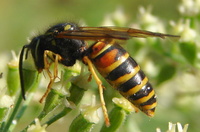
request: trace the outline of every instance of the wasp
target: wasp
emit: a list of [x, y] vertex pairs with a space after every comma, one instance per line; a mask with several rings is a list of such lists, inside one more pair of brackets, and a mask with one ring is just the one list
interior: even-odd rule
[[[58, 62], [65, 66], [73, 66], [78, 59], [88, 66], [88, 68], [97, 83], [100, 95], [100, 99], [106, 125], [109, 126], [110, 124], [104, 100], [103, 93], [103, 88], [102, 82], [97, 75], [95, 69], [105, 78], [107, 82], [136, 107], [138, 108], [147, 115], [151, 117], [154, 116], [154, 112], [157, 104], [155, 91], [153, 89], [146, 76], [134, 59], [132, 58], [126, 50], [121, 47], [117, 40], [127, 40], [133, 37], [138, 37], [142, 38], [151, 37], [158, 37], [162, 38], [169, 37], [179, 37], [174, 35], [158, 33], [131, 28], [111, 27], [80, 27], [74, 23], [60, 23], [48, 29], [45, 33], [34, 38], [32, 40], [29, 44], [23, 46], [20, 54], [19, 65], [19, 70], [22, 93], [23, 98], [25, 98], [24, 77], [22, 69], [23, 67], [24, 54], [26, 54], [30, 51], [33, 58], [36, 69], [40, 73], [44, 70], [46, 70], [50, 79], [47, 89], [40, 102], [45, 98], [51, 89], [52, 85], [57, 77], [57, 68]], [[53, 74], [49, 70], [50, 64], [49, 59], [55, 63], [54, 67]], [[87, 41], [91, 41], [91, 40], [95, 42], [90, 46], [88, 46]]]

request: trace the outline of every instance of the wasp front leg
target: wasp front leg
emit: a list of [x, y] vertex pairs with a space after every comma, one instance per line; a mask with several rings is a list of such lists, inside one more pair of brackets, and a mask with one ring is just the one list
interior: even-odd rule
[[50, 79], [48, 86], [46, 91], [42, 97], [39, 102], [42, 103], [45, 98], [46, 98], [52, 87], [53, 83], [54, 83], [56, 78], [57, 78], [58, 74], [58, 64], [60, 58], [61, 60], [61, 58], [58, 54], [54, 54], [53, 52], [54, 58], [54, 65], [53, 76], [50, 70], [49, 69], [51, 65], [52, 64], [48, 61], [48, 57], [51, 53], [52, 56], [52, 52], [49, 52], [47, 49], [44, 53], [44, 68], [46, 71]]
[[107, 111], [107, 109], [105, 105], [105, 101], [103, 95], [103, 88], [104, 88], [102, 84], [102, 82], [97, 75], [94, 69], [94, 67], [90, 59], [86, 56], [83, 57], [84, 64], [85, 62], [88, 66], [89, 70], [93, 76], [98, 86], [100, 97], [101, 104], [103, 112], [106, 125], [106, 126], [110, 126], [110, 123]]

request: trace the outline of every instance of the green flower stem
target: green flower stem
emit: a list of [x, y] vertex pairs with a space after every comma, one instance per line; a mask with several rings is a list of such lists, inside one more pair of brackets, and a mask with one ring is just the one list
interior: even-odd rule
[[117, 130], [122, 124], [126, 118], [127, 113], [123, 108], [116, 106], [115, 106], [109, 114], [110, 121], [110, 125], [108, 128], [105, 124], [105, 122], [103, 125], [101, 129], [101, 132], [113, 132], [117, 131]]
[[22, 103], [22, 98], [21, 94], [20, 94], [14, 108], [11, 115], [8, 120], [5, 124], [5, 127], [3, 128], [3, 132], [7, 132], [9, 130], [10, 132], [12, 128], [13, 129], [16, 124], [13, 124], [12, 122], [16, 115], [20, 107], [21, 101]]
[[81, 114], [75, 118], [71, 124], [69, 130], [69, 132], [90, 132], [93, 127], [94, 123], [90, 122], [84, 118], [85, 117]]
[[[14, 120], [16, 121], [14, 122], [18, 122], [19, 120], [19, 118], [20, 120], [23, 115], [28, 106], [28, 105], [30, 102], [34, 94], [33, 93], [29, 93], [29, 94], [28, 98], [24, 101], [23, 105], [20, 107], [19, 111], [16, 116]], [[17, 124], [13, 124], [11, 125], [9, 130], [12, 131], [13, 131], [13, 130]], [[21, 94], [20, 95], [21, 97]]]
[[64, 108], [61, 112], [54, 116], [49, 120], [43, 124], [42, 125], [48, 124], [47, 125], [49, 126], [50, 125], [61, 118], [68, 114], [72, 109], [70, 108]]
[[[34, 94], [33, 93], [29, 93], [29, 94], [28, 98], [24, 101], [22, 108], [21, 106], [20, 109], [16, 116], [15, 120], [17, 121], [22, 117], [30, 102]], [[21, 97], [21, 94], [20, 95]]]
[[[78, 104], [81, 100], [83, 96], [85, 91], [84, 89], [79, 87], [72, 83], [71, 87], [70, 88], [70, 92], [71, 96], [66, 99], [69, 101], [74, 103], [72, 104], [78, 105]], [[49, 125], [51, 124], [59, 119], [69, 113], [72, 109], [68, 107], [65, 107], [61, 112], [54, 116], [48, 121], [45, 123], [43, 123]]]

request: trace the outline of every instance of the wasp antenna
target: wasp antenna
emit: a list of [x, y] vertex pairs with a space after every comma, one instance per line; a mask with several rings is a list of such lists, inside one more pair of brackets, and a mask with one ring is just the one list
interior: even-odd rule
[[19, 70], [20, 80], [21, 88], [22, 96], [24, 100], [26, 99], [25, 94], [24, 82], [23, 69], [23, 63], [24, 51], [26, 47], [27, 49], [27, 45], [24, 45], [21, 51], [19, 61]]

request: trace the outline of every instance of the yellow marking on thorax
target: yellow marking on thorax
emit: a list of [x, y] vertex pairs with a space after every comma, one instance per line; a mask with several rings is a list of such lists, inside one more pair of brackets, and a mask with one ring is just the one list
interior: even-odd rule
[[113, 81], [107, 80], [114, 88], [118, 88], [116, 87], [119, 86], [119, 85], [124, 83], [134, 76], [138, 73], [140, 69], [139, 65], [135, 66], [137, 67], [134, 67], [133, 71], [131, 73], [127, 74], [125, 74], [125, 75], [118, 78], [117, 80]]
[[64, 29], [66, 31], [70, 29], [71, 28], [71, 24], [70, 26], [69, 24], [65, 26]]

